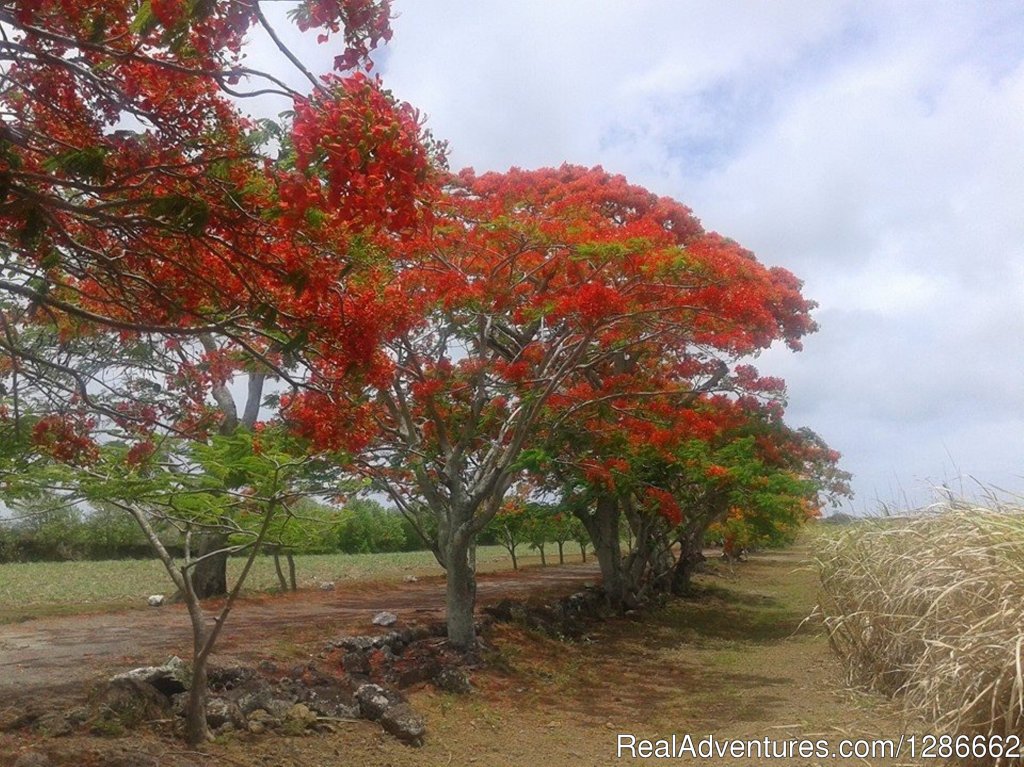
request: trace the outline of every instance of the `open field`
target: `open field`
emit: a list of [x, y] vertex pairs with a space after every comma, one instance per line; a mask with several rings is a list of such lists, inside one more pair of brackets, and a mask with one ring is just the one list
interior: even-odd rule
[[[787, 738], [825, 739], [832, 745], [844, 738], [899, 738], [906, 725], [897, 707], [880, 696], [849, 691], [820, 624], [804, 621], [817, 599], [817, 578], [804, 548], [786, 552], [758, 555], [734, 567], [713, 565], [710, 573], [699, 577], [695, 596], [638, 619], [615, 619], [596, 626], [589, 642], [562, 643], [513, 626], [498, 627], [488, 639], [490, 665], [472, 674], [476, 692], [465, 698], [423, 689], [411, 693], [412, 704], [428, 718], [428, 738], [422, 750], [405, 747], [366, 721], [345, 725], [338, 733], [291, 738], [238, 735], [221, 738], [200, 755], [187, 756], [195, 765], [265, 765], [269, 767], [316, 767], [343, 763], [382, 767], [416, 767], [430, 765], [492, 765], [503, 767], [557, 765], [664, 764], [665, 760], [614, 758], [618, 733], [650, 738], [678, 736], [783, 740]], [[91, 751], [128, 753], [176, 751], [180, 745], [145, 735], [104, 742], [78, 736], [31, 744], [0, 737], [0, 757], [29, 745], [51, 751], [57, 764], [88, 764]], [[325, 638], [306, 622], [290, 626], [283, 621], [262, 641], [268, 653], [287, 651], [298, 659], [318, 652]], [[914, 764], [905, 755], [900, 759], [771, 759], [773, 766]], [[673, 764], [751, 764], [768, 762], [737, 760], [711, 761], [672, 759]]]
[[[98, 562], [86, 561], [0, 564], [0, 623], [48, 615], [82, 613], [145, 606], [148, 595], [170, 593], [173, 587], [161, 564], [155, 560], [115, 560]], [[320, 582], [399, 581], [410, 575], [421, 576], [440, 575], [443, 571], [429, 551], [379, 554], [299, 555], [295, 557], [300, 588], [314, 586]], [[272, 557], [266, 556], [257, 559], [246, 583], [246, 592], [270, 591], [279, 588]], [[508, 569], [510, 565], [507, 552], [499, 546], [478, 547], [477, 559], [479, 572], [492, 572]], [[236, 558], [229, 561], [229, 580], [241, 569], [244, 560]], [[520, 557], [524, 565], [539, 563], [539, 557]], [[566, 561], [578, 561], [577, 553]]]

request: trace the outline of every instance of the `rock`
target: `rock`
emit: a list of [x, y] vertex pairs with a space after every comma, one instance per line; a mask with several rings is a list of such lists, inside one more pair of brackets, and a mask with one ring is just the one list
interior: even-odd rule
[[362, 635], [358, 636], [348, 636], [339, 638], [332, 643], [333, 646], [350, 651], [367, 651], [376, 647], [379, 638], [373, 636]]
[[255, 734], [261, 734], [272, 728], [279, 727], [282, 721], [264, 709], [256, 709], [249, 715], [247, 727], [249, 731]]
[[[413, 633], [417, 634], [416, 638], [420, 638], [419, 633], [424, 630], [417, 627], [404, 631], [391, 631], [385, 634], [377, 635], [368, 635], [346, 636], [334, 640], [329, 644], [329, 648], [339, 648], [349, 651], [356, 651], [365, 652], [386, 647], [390, 648], [395, 652], [400, 652], [407, 644], [411, 643]], [[394, 615], [390, 613], [381, 613], [378, 615]], [[431, 635], [428, 628], [425, 636]]]
[[437, 688], [443, 691], [456, 694], [469, 694], [472, 690], [472, 686], [465, 672], [456, 668], [448, 667], [442, 669], [435, 675], [431, 681]]
[[490, 615], [496, 620], [503, 623], [512, 622], [517, 622], [521, 623], [526, 622], [528, 615], [528, 611], [522, 603], [516, 600], [506, 598], [494, 605], [483, 608], [484, 613]]
[[176, 694], [171, 697], [171, 711], [175, 716], [184, 717], [186, 711], [189, 694], [184, 692]]
[[371, 672], [371, 668], [368, 656], [366, 652], [356, 651], [350, 651], [345, 654], [342, 659], [342, 665], [346, 673], [364, 676], [369, 676]]
[[159, 607], [164, 605], [166, 599], [164, 595], [159, 594], [149, 596], [147, 602], [150, 607]]
[[258, 710], [262, 710], [274, 717], [279, 719], [284, 717], [287, 712], [295, 703], [294, 698], [288, 698], [277, 696], [269, 686], [241, 695], [238, 699], [239, 708], [247, 716]]
[[165, 718], [171, 708], [171, 700], [150, 684], [137, 678], [122, 676], [111, 681], [92, 702], [92, 709], [95, 713], [91, 728], [94, 733], [102, 735], [120, 735], [123, 730], [153, 719]]
[[392, 612], [386, 611], [381, 611], [375, 615], [372, 621], [373, 625], [383, 626], [385, 627], [394, 625], [398, 620], [397, 615]]
[[209, 726], [214, 729], [219, 729], [227, 725], [234, 727], [244, 725], [245, 718], [239, 705], [235, 702], [219, 697], [211, 697], [207, 702], [206, 718]]
[[217, 691], [229, 691], [243, 685], [256, 678], [256, 674], [253, 669], [243, 666], [230, 666], [228, 667], [218, 667], [210, 668], [208, 672], [208, 682], [210, 689]]
[[414, 711], [399, 693], [374, 684], [364, 684], [356, 690], [355, 697], [359, 704], [363, 718], [379, 722], [386, 732], [408, 744], [417, 746], [422, 745], [425, 728], [424, 719]]
[[335, 719], [355, 719], [359, 718], [361, 712], [359, 707], [351, 702], [345, 702], [338, 697], [334, 698], [319, 698], [308, 700], [306, 703], [312, 710], [320, 716]]
[[386, 710], [379, 720], [379, 722], [385, 731], [404, 742], [417, 747], [422, 746], [426, 729], [424, 719], [418, 714], [406, 703], [400, 703]]
[[262, 734], [266, 732], [267, 728], [265, 724], [259, 721], [253, 721], [249, 720], [247, 727], [248, 731], [253, 734]]
[[169, 698], [178, 693], [187, 691], [191, 684], [190, 672], [184, 661], [177, 657], [172, 657], [163, 666], [137, 668], [112, 677], [111, 682], [126, 680], [140, 681], [151, 686]]
[[419, 578], [414, 575], [406, 575], [403, 580], [407, 583], [414, 583], [418, 582]]
[[288, 711], [282, 723], [282, 729], [286, 734], [293, 735], [300, 735], [310, 728], [316, 725], [317, 721], [317, 715], [310, 710], [310, 708], [303, 704], [295, 704]]
[[362, 716], [370, 721], [379, 721], [385, 712], [392, 707], [405, 701], [398, 693], [375, 684], [363, 684], [355, 691], [355, 699], [359, 705]]
[[323, 582], [319, 584], [320, 590], [325, 591], [335, 591], [335, 584], [332, 582]]

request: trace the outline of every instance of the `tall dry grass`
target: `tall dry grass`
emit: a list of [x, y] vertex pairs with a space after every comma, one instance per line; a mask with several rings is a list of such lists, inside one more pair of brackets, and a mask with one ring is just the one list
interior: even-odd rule
[[902, 698], [910, 710], [943, 733], [962, 735], [1024, 735], [1024, 509], [1008, 507], [972, 508], [951, 501], [920, 516], [862, 521], [826, 535], [818, 555], [821, 578], [820, 610], [833, 647], [845, 663], [851, 682]]

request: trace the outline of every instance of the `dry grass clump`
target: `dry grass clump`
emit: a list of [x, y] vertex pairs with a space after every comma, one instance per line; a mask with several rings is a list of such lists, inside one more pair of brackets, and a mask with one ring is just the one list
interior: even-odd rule
[[939, 513], [934, 510], [917, 517], [856, 522], [824, 539], [818, 558], [821, 575], [820, 607], [832, 644], [845, 663], [851, 682], [903, 698], [912, 712], [934, 724], [938, 732], [961, 735], [1024, 735], [1024, 678], [1022, 658], [1024, 639], [1024, 511], [1018, 508], [969, 508], [949, 503]]

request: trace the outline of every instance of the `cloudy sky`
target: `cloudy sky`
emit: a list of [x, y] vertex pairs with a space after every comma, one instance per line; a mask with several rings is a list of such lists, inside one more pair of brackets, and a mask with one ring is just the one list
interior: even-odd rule
[[790, 423], [811, 426], [844, 455], [844, 466], [855, 474], [856, 510], [871, 511], [879, 501], [901, 505], [928, 502], [932, 484], [973, 487], [972, 479], [1024, 492], [1024, 42], [1024, 5], [1012, 2], [879, 2], [639, 0], [597, 3], [578, 0], [395, 0], [394, 40], [377, 60], [386, 85], [427, 114], [433, 133], [450, 141], [452, 166], [490, 170], [575, 163], [601, 166], [689, 205], [708, 228], [735, 238], [769, 264], [785, 266], [804, 280], [821, 328], [800, 354], [771, 350], [757, 364], [790, 383]]

